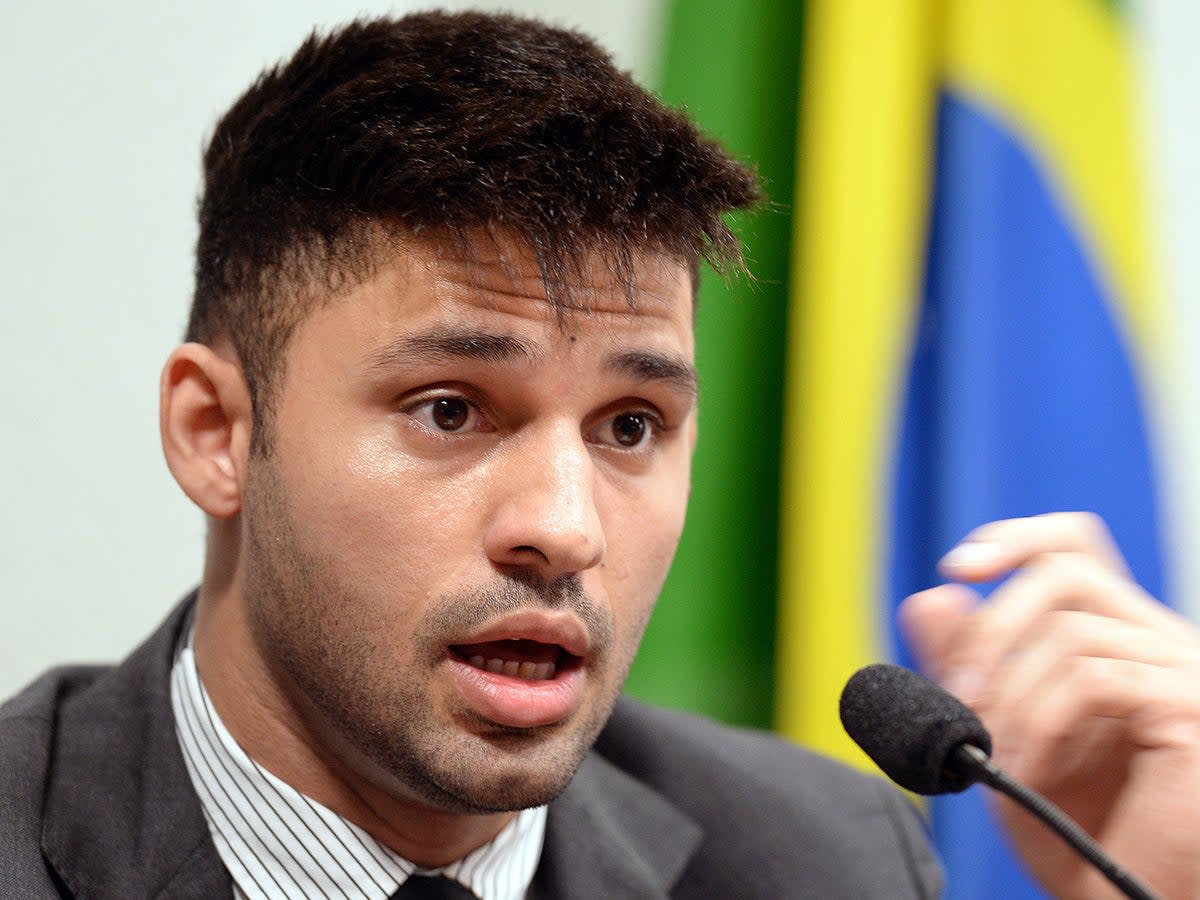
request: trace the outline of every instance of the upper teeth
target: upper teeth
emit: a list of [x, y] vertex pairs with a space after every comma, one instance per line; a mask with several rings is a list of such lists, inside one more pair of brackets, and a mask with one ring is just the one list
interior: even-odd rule
[[548, 680], [554, 676], [557, 666], [552, 662], [536, 663], [529, 661], [504, 660], [497, 658], [490, 658], [486, 659], [480, 655], [476, 655], [469, 658], [469, 663], [473, 666], [493, 673], [502, 674], [527, 680]]

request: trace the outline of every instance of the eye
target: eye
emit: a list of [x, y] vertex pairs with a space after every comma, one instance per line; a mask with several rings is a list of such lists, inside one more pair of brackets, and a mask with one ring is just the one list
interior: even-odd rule
[[612, 431], [617, 443], [627, 447], [637, 447], [649, 433], [650, 428], [645, 418], [637, 414], [625, 413], [614, 418], [612, 425]]
[[602, 423], [596, 438], [601, 443], [612, 445], [624, 450], [640, 450], [652, 440], [658, 428], [656, 420], [648, 413], [638, 411], [619, 413]]
[[433, 425], [443, 431], [457, 431], [462, 429], [469, 421], [472, 410], [465, 400], [458, 398], [444, 398], [431, 401], [430, 415]]
[[405, 411], [418, 422], [431, 431], [452, 434], [465, 432], [490, 430], [476, 406], [465, 398], [454, 396], [441, 396], [422, 400]]

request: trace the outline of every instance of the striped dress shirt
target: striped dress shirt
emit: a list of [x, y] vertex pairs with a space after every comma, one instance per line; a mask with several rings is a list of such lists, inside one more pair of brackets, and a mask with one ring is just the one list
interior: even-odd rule
[[[327, 900], [385, 900], [414, 872], [429, 873], [375, 840], [367, 832], [289, 786], [256, 763], [233, 739], [214, 709], [201, 682], [190, 643], [179, 654], [172, 671], [171, 694], [176, 730], [193, 786], [197, 792], [218, 853], [231, 875], [237, 900], [277, 900], [281, 898], [313, 898]], [[436, 872], [463, 884], [482, 900], [520, 900], [526, 896], [541, 854], [546, 822], [545, 806], [520, 812], [491, 842]]]

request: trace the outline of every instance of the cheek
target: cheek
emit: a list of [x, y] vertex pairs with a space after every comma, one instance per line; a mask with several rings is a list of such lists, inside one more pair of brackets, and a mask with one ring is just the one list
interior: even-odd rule
[[642, 558], [641, 564], [646, 571], [647, 577], [652, 578], [657, 587], [661, 587], [671, 565], [680, 540], [684, 524], [686, 505], [681, 503], [678, 507], [662, 510], [657, 517], [647, 517], [638, 530], [638, 546], [636, 550]]
[[640, 491], [617, 494], [610, 504], [605, 528], [607, 549], [604, 567], [622, 604], [631, 608], [632, 617], [637, 617], [643, 608], [647, 616], [656, 601], [676, 551], [684, 524], [687, 506], [688, 480], [685, 476], [647, 481]]
[[345, 448], [342, 455], [328, 454], [316, 465], [308, 465], [292, 480], [289, 492], [297, 532], [307, 546], [318, 548], [330, 567], [342, 570], [339, 578], [354, 580], [357, 592], [371, 591], [395, 600], [402, 595], [423, 595], [443, 590], [445, 582], [454, 578], [454, 562], [462, 557], [462, 544], [471, 530], [463, 516], [473, 507], [460, 499], [461, 484], [442, 484], [433, 472], [390, 448], [385, 438]]
[[690, 453], [670, 466], [669, 475], [655, 480], [648, 485], [644, 499], [645, 514], [641, 523], [646, 550], [663, 569], [669, 567], [683, 531], [690, 492]]

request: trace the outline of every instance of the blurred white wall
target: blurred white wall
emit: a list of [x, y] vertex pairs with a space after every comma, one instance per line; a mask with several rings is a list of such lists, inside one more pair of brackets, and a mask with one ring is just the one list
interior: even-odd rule
[[1200, 55], [1196, 52], [1200, 31], [1200, 5], [1193, 0], [1143, 0], [1137, 7], [1139, 30], [1144, 50], [1141, 70], [1147, 145], [1152, 232], [1168, 325], [1161, 370], [1164, 377], [1161, 408], [1168, 487], [1166, 499], [1176, 598], [1193, 619], [1200, 619], [1200, 353], [1200, 159]]
[[[158, 369], [183, 328], [188, 300], [201, 141], [217, 116], [263, 67], [290, 52], [313, 25], [331, 25], [363, 12], [414, 9], [418, 4], [378, 5], [363, 0], [211, 1], [205, 4], [69, 1], [57, 4], [9, 4], [0, 33], [0, 387], [2, 499], [0, 517], [0, 698], [53, 662], [115, 659], [131, 648], [199, 577], [204, 523], [171, 481], [159, 453], [156, 418]], [[1200, 399], [1200, 253], [1191, 247], [1200, 234], [1200, 59], [1200, 7], [1191, 0], [1157, 0], [1141, 4], [1148, 145], [1165, 298], [1170, 303], [1172, 354], [1165, 362], [1167, 441], [1177, 591], [1188, 603], [1200, 593]], [[651, 80], [662, 22], [661, 0], [531, 0], [504, 2], [442, 2], [441, 6], [515, 9], [584, 28], [612, 49], [622, 65]]]
[[[185, 325], [202, 141], [218, 116], [265, 66], [289, 54], [314, 25], [331, 25], [364, 13], [401, 12], [428, 7], [429, 3], [374, 4], [368, 0], [222, 0], [177, 4], [140, 0], [7, 4], [0, 36], [0, 293], [0, 469], [0, 697], [6, 696], [54, 662], [110, 660], [126, 654], [181, 595], [199, 580], [204, 522], [175, 485], [160, 457], [156, 418], [158, 372]], [[611, 49], [622, 67], [652, 78], [661, 24], [658, 0], [513, 0], [506, 2], [439, 2], [440, 7], [507, 9], [582, 28]]]

